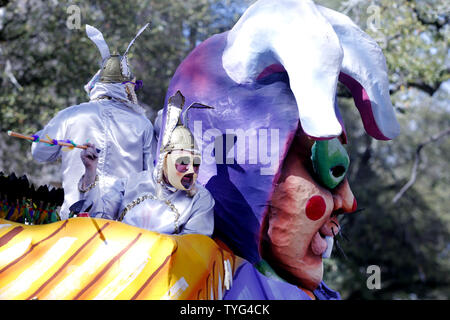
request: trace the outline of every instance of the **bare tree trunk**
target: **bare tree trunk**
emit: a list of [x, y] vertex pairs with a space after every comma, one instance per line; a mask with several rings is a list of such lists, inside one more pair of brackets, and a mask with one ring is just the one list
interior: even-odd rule
[[418, 145], [418, 146], [415, 153], [415, 158], [409, 181], [406, 183], [394, 197], [392, 201], [394, 203], [396, 203], [411, 186], [415, 183], [417, 176], [417, 171], [421, 160], [421, 156], [420, 154], [424, 146], [430, 143], [436, 142], [437, 141], [443, 137], [449, 134], [450, 134], [450, 128], [448, 128], [434, 135], [424, 142]]

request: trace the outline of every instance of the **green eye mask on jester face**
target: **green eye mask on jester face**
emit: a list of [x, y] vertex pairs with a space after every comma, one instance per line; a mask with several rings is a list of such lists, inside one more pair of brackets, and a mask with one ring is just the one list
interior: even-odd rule
[[316, 141], [313, 145], [311, 150], [312, 152], [311, 158], [314, 171], [317, 176], [319, 182], [329, 189], [334, 189], [344, 178], [348, 170], [350, 161], [347, 153], [340, 141], [336, 138], [329, 140]]

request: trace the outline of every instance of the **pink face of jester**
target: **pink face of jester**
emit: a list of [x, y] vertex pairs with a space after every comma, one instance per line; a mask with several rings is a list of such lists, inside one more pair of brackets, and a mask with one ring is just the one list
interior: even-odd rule
[[307, 137], [300, 128], [284, 161], [280, 176], [272, 197], [271, 205], [264, 224], [262, 250], [263, 256], [279, 274], [289, 281], [309, 290], [314, 290], [322, 280], [323, 272], [322, 257], [331, 244], [329, 240], [338, 234], [340, 228], [338, 220], [339, 215], [356, 211], [357, 206], [355, 198], [345, 177], [341, 177], [340, 183], [334, 188], [329, 188], [318, 182], [317, 175], [314, 171], [311, 159], [311, 151], [314, 141]]

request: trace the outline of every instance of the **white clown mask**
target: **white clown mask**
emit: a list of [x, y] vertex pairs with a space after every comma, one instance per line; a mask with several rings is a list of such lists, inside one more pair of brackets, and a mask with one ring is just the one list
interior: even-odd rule
[[170, 184], [177, 189], [185, 191], [191, 190], [194, 186], [198, 176], [199, 169], [201, 162], [201, 157], [195, 153], [185, 150], [174, 150], [167, 154], [164, 165], [164, 176]]

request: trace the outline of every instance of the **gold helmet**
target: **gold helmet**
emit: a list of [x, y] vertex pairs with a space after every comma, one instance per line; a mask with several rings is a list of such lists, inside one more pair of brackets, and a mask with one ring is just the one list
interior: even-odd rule
[[171, 137], [170, 143], [165, 147], [164, 151], [169, 152], [173, 150], [187, 150], [192, 151], [198, 153], [199, 151], [198, 147], [194, 138], [190, 130], [180, 123], [173, 131]]
[[125, 76], [122, 66], [122, 57], [117, 54], [112, 54], [103, 64], [102, 69], [101, 67], [100, 77], [99, 81], [106, 83], [120, 83], [133, 80], [131, 74]]
[[111, 55], [108, 46], [105, 41], [101, 32], [97, 29], [89, 25], [86, 25], [86, 30], [87, 36], [97, 45], [102, 57], [102, 66], [100, 72], [99, 81], [107, 83], [121, 83], [127, 81], [132, 81], [133, 77], [129, 68], [127, 56], [130, 49], [139, 35], [148, 27], [149, 23], [140, 29], [133, 40], [129, 44], [124, 54], [120, 55], [116, 52]]

